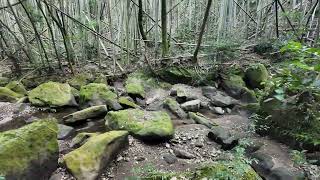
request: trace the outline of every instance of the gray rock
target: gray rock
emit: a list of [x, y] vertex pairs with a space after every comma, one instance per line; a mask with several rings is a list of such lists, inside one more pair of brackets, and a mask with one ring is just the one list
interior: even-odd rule
[[51, 176], [49, 180], [62, 180], [63, 178], [63, 174], [61, 173], [58, 173], [54, 174]]
[[188, 113], [190, 118], [196, 122], [196, 123], [204, 125], [209, 128], [213, 128], [211, 127], [216, 126], [216, 124], [212, 122], [203, 115], [199, 113], [196, 113], [190, 112]]
[[282, 167], [277, 168], [273, 169], [269, 177], [270, 180], [297, 180], [298, 178], [291, 172], [287, 169]]
[[213, 96], [217, 94], [217, 88], [210, 86], [204, 86], [206, 87], [202, 87], [202, 92], [204, 96]]
[[181, 108], [186, 111], [191, 111], [196, 112], [200, 110], [200, 106], [201, 102], [200, 100], [191, 100], [193, 101], [188, 101], [182, 104], [181, 103]]
[[222, 146], [222, 149], [226, 150], [230, 150], [237, 146], [239, 142], [239, 138], [236, 137], [231, 135], [229, 131], [225, 129], [218, 126], [214, 126], [216, 127], [212, 127], [210, 132], [208, 134], [208, 138], [214, 141]]
[[211, 100], [211, 104], [215, 106], [224, 107], [236, 104], [236, 100], [231, 97], [226, 95], [221, 92], [219, 92], [215, 95], [209, 96], [205, 96]]
[[178, 160], [176, 156], [169, 153], [165, 154], [163, 156], [164, 161], [165, 161], [169, 164], [173, 164], [177, 162]]
[[222, 115], [226, 112], [222, 109], [224, 108], [219, 107], [215, 107], [209, 106], [209, 108], [212, 112], [216, 114]]
[[192, 159], [196, 157], [192, 154], [186, 151], [179, 148], [174, 148], [173, 151], [176, 156], [177, 157], [183, 159]]
[[267, 177], [274, 165], [273, 158], [270, 156], [264, 153], [260, 152], [256, 152], [251, 155], [251, 158], [255, 159], [255, 161], [253, 161], [252, 166], [259, 175], [263, 177]]
[[187, 113], [182, 109], [177, 101], [172, 98], [167, 98], [164, 102], [164, 107], [171, 111], [173, 114], [182, 119], [184, 119], [188, 117]]
[[107, 109], [106, 105], [98, 105], [100, 106], [95, 106], [76, 112], [71, 114], [64, 117], [63, 116], [63, 120], [67, 123], [73, 123], [78, 121], [82, 121], [91, 118], [93, 118], [106, 115], [108, 110]]
[[119, 102], [114, 100], [107, 100], [106, 103], [108, 107], [112, 110], [118, 111], [119, 110], [123, 109], [123, 108]]
[[58, 124], [58, 140], [63, 140], [73, 135], [74, 132], [75, 134], [75, 129], [72, 127], [61, 124]]

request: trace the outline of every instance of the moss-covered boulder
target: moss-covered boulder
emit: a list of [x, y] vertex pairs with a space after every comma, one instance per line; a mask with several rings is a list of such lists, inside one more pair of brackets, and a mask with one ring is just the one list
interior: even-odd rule
[[158, 111], [146, 111], [138, 109], [127, 109], [129, 110], [113, 111], [107, 113], [106, 120], [106, 127], [116, 130], [127, 130], [133, 135], [141, 139], [146, 140], [163, 140], [168, 139], [173, 137], [174, 133], [174, 128], [170, 116], [166, 112]]
[[26, 89], [22, 83], [17, 81], [13, 81], [9, 83], [5, 86], [5, 87], [19, 94], [26, 95], [28, 93]]
[[254, 91], [247, 88], [246, 85], [241, 76], [231, 74], [233, 75], [228, 75], [223, 81], [222, 86], [225, 91], [231, 96], [234, 98], [239, 99], [243, 102], [249, 103], [253, 103], [257, 102], [257, 99]]
[[128, 145], [128, 131], [111, 131], [106, 133], [98, 135], [92, 137], [83, 145], [79, 148], [69, 153], [63, 157], [63, 161], [67, 168], [73, 175], [76, 179], [87, 180], [96, 180], [99, 174], [113, 159], [122, 149]]
[[21, 98], [25, 96], [21, 94], [19, 94], [5, 87], [0, 87], [0, 101], [11, 102], [15, 102], [19, 100]]
[[133, 73], [132, 75], [128, 77], [125, 83], [125, 88], [127, 93], [132, 96], [135, 96], [144, 98], [146, 94], [144, 86], [144, 80], [140, 78], [138, 77], [140, 76], [135, 76]]
[[21, 128], [0, 133], [0, 175], [8, 179], [23, 179], [27, 180], [42, 179], [49, 179], [53, 171], [55, 171], [58, 165], [58, 158], [59, 152], [58, 148], [57, 135], [58, 127], [55, 119], [47, 119], [45, 120], [40, 120], [33, 123], [25, 126]]
[[81, 87], [87, 85], [89, 83], [92, 78], [92, 76], [90, 74], [86, 73], [82, 73], [78, 74], [73, 77], [69, 80], [67, 81], [70, 85], [71, 86], [79, 90], [80, 90]]
[[132, 101], [129, 97], [120, 97], [118, 101], [120, 104], [121, 105], [124, 107], [129, 108], [139, 108], [139, 106]]
[[64, 117], [63, 118], [66, 123], [72, 123], [85, 120], [92, 118], [95, 118], [101, 116], [105, 116], [108, 110], [106, 105], [100, 105], [98, 106], [93, 106], [80, 111], [75, 112]]
[[245, 79], [248, 85], [252, 88], [263, 88], [264, 86], [262, 83], [267, 81], [269, 77], [269, 75], [268, 71], [264, 65], [262, 64], [256, 64], [252, 65], [246, 70], [245, 75]]
[[71, 90], [71, 88], [69, 84], [65, 84], [54, 82], [49, 82], [42, 84], [37, 87], [29, 92], [29, 96], [28, 97], [32, 105], [39, 106], [61, 107], [66, 106], [73, 106], [77, 105], [77, 104]]
[[109, 89], [109, 88], [106, 84], [96, 83], [91, 83], [89, 84], [81, 87], [80, 92], [80, 104], [83, 106], [89, 106], [102, 105], [106, 104], [110, 106], [111, 104], [112, 106], [112, 102], [117, 102], [117, 95]]

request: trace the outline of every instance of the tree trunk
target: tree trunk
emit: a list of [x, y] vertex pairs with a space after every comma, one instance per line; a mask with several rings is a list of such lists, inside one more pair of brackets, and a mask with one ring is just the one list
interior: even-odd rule
[[146, 44], [146, 45], [148, 44], [147, 41], [148, 40], [146, 35], [144, 31], [143, 24], [143, 5], [142, 0], [139, 0], [139, 5], [138, 9], [139, 7], [138, 16], [138, 21], [139, 31], [142, 38]]
[[168, 54], [169, 48], [168, 44], [167, 31], [167, 15], [166, 0], [161, 0], [161, 23], [162, 29], [161, 27], [162, 31], [162, 57], [166, 57]]
[[199, 37], [196, 48], [194, 52], [193, 59], [193, 61], [198, 63], [197, 56], [201, 46], [202, 39], [206, 26], [207, 21], [210, 11], [211, 6], [212, 4], [212, 0], [208, 0], [205, 13], [203, 20], [202, 27], [201, 25], [201, 30], [199, 36]]

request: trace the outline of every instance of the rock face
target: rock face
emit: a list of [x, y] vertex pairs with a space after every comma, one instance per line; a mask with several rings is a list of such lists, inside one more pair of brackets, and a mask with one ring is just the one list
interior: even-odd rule
[[265, 87], [260, 83], [267, 81], [269, 77], [269, 74], [266, 68], [263, 64], [254, 64], [247, 69], [245, 73], [245, 78], [248, 85], [252, 88], [261, 88]]
[[91, 118], [93, 118], [106, 115], [107, 111], [108, 111], [106, 105], [102, 105], [98, 106], [93, 106], [88, 108], [71, 114], [64, 117], [63, 118], [66, 123], [73, 123], [79, 121], [85, 120]]
[[230, 75], [223, 81], [222, 85], [223, 89], [231, 96], [234, 98], [241, 100], [242, 102], [249, 103], [253, 103], [257, 102], [257, 99], [253, 90], [249, 90], [246, 86], [245, 82], [243, 81], [242, 77], [241, 77], [237, 75]]
[[112, 129], [117, 130], [127, 130], [133, 135], [141, 139], [149, 141], [150, 140], [163, 140], [167, 139], [172, 138], [174, 134], [174, 130], [172, 122], [169, 116], [166, 112], [158, 111], [145, 111], [138, 109], [127, 109], [129, 110], [113, 111], [109, 112], [106, 117], [106, 126]]
[[218, 126], [214, 127], [212, 127], [210, 132], [208, 134], [208, 138], [216, 142], [221, 145], [222, 145], [222, 149], [226, 150], [230, 150], [234, 148], [234, 147], [238, 145], [238, 141], [239, 139], [231, 135], [230, 132], [225, 129]]
[[106, 104], [110, 106], [113, 102], [117, 102], [117, 95], [113, 92], [111, 91], [107, 85], [99, 83], [91, 83], [89, 84], [81, 87], [80, 92], [80, 104], [83, 106], [89, 106], [102, 105]]
[[26, 89], [22, 83], [17, 81], [13, 81], [9, 83], [5, 86], [5, 87], [19, 94], [26, 95], [28, 93]]
[[111, 131], [106, 133], [91, 137], [86, 143], [79, 148], [69, 153], [63, 157], [63, 161], [67, 168], [77, 179], [86, 180], [96, 180], [99, 174], [113, 159], [122, 149], [128, 145], [128, 131]]
[[164, 102], [164, 107], [170, 110], [172, 113], [178, 117], [183, 119], [188, 117], [187, 113], [182, 109], [177, 101], [171, 98], [166, 98], [166, 100]]
[[75, 101], [74, 97], [71, 91], [71, 87], [67, 84], [63, 84], [55, 82], [48, 82], [43, 84], [42, 84], [37, 87], [29, 92], [29, 97], [28, 95], [29, 100], [33, 105], [38, 106], [63, 107], [61, 106], [72, 106], [77, 105]]
[[23, 97], [23, 95], [21, 94], [19, 94], [5, 87], [0, 87], [0, 101], [11, 102], [15, 102], [19, 100], [19, 99]]
[[4, 176], [7, 179], [23, 179], [27, 180], [42, 179], [49, 179], [53, 171], [57, 168], [58, 164], [58, 151], [57, 133], [58, 129], [56, 121], [53, 119], [48, 119], [44, 120], [40, 120], [33, 123], [25, 126], [19, 129], [7, 131], [0, 134], [0, 175]]

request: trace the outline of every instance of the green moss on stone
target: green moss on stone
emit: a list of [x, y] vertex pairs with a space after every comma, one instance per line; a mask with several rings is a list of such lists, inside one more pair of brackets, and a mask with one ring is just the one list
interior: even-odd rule
[[118, 101], [121, 105], [128, 106], [134, 108], [138, 108], [139, 106], [133, 102], [131, 101], [126, 97], [120, 97]]
[[8, 84], [9, 82], [9, 78], [4, 77], [0, 76], [0, 86], [4, 86]]
[[269, 77], [269, 74], [266, 68], [263, 64], [255, 64], [251, 66], [246, 70], [245, 77], [247, 82], [250, 87], [255, 88], [263, 88], [264, 86], [265, 85], [260, 84], [267, 81]]
[[0, 175], [10, 175], [14, 174], [18, 177], [19, 174], [31, 167], [31, 164], [38, 162], [42, 163], [40, 159], [45, 160], [48, 156], [56, 154], [58, 159], [58, 149], [57, 134], [58, 128], [57, 123], [55, 119], [46, 119], [44, 120], [40, 120], [33, 123], [25, 126], [21, 128], [0, 133]]
[[106, 84], [98, 83], [91, 83], [89, 84], [81, 87], [80, 92], [80, 104], [83, 104], [87, 102], [91, 101], [95, 99], [100, 99], [104, 101], [113, 100], [111, 101], [116, 101], [117, 95], [111, 91], [107, 85]]
[[71, 143], [71, 147], [77, 146], [79, 145], [83, 145], [89, 138], [99, 135], [99, 133], [92, 133], [82, 132], [84, 133], [80, 133], [75, 136], [72, 140]]
[[40, 106], [60, 107], [63, 106], [73, 105], [77, 104], [75, 102], [74, 97], [71, 91], [71, 88], [69, 84], [65, 84], [54, 82], [49, 82], [42, 84], [37, 87], [29, 92], [29, 97], [28, 95], [29, 100], [33, 105]]
[[131, 74], [127, 79], [125, 83], [126, 92], [129, 94], [141, 96], [141, 97], [145, 97], [145, 93], [144, 84], [143, 84], [144, 82], [141, 77], [143, 75], [137, 74]]
[[75, 75], [72, 79], [71, 79], [67, 81], [71, 86], [79, 90], [82, 86], [87, 85], [89, 83], [90, 75], [86, 73], [83, 73]]
[[172, 137], [174, 133], [174, 130], [172, 122], [169, 116], [166, 112], [158, 111], [145, 111], [138, 109], [127, 109], [129, 110], [113, 111], [109, 112], [106, 117], [106, 124], [109, 128], [117, 130], [127, 130], [132, 134], [143, 139], [149, 140], [156, 139], [167, 139]]
[[5, 86], [5, 87], [12, 90], [13, 91], [19, 94], [25, 95], [27, 94], [27, 90], [26, 89], [22, 83], [17, 81], [13, 81], [9, 83]]
[[92, 180], [96, 179], [102, 169], [107, 163], [111, 161], [112, 156], [118, 152], [120, 148], [126, 144], [127, 140], [128, 132], [126, 131], [112, 131], [99, 135], [91, 137], [86, 143], [79, 148], [69, 153], [63, 157], [63, 160], [66, 165], [67, 169], [78, 179], [83, 179]]
[[17, 101], [24, 96], [21, 94], [19, 94], [5, 87], [0, 87], [0, 101], [6, 101], [13, 102]]

